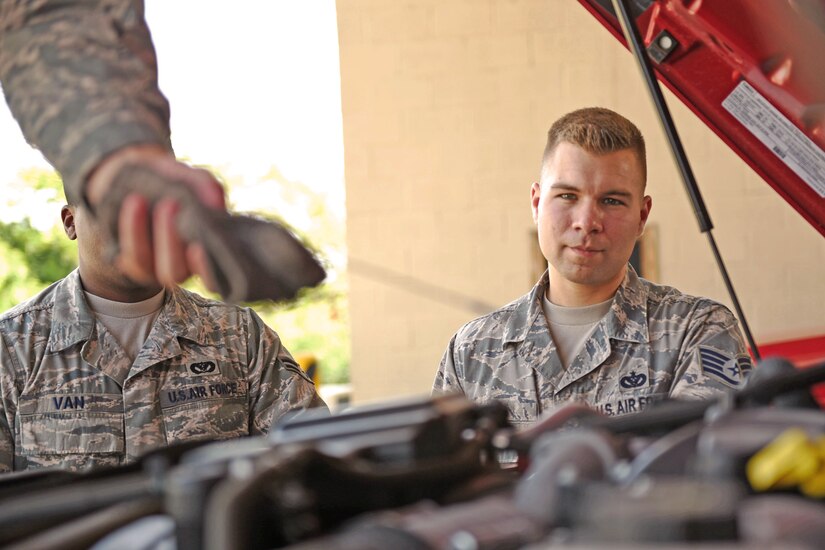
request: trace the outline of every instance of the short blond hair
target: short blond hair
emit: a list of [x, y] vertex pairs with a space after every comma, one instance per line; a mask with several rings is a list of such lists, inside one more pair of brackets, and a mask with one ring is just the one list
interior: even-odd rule
[[627, 149], [633, 150], [637, 155], [645, 183], [646, 181], [646, 151], [644, 139], [638, 128], [626, 118], [609, 109], [598, 107], [589, 107], [570, 112], [554, 122], [548, 132], [548, 137], [542, 160], [542, 170], [560, 142], [567, 142], [577, 146], [592, 154], [604, 154]]

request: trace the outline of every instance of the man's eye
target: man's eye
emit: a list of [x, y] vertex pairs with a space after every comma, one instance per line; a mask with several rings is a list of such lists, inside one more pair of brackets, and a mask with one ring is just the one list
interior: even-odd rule
[[608, 197], [603, 200], [604, 203], [608, 205], [615, 206], [621, 205], [625, 204], [621, 201], [617, 199]]
[[571, 193], [563, 193], [558, 195], [559, 198], [566, 200], [574, 200], [576, 197], [576, 195]]

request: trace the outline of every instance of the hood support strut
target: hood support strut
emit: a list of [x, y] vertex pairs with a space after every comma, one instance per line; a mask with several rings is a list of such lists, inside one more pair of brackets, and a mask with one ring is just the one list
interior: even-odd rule
[[611, 0], [628, 45], [639, 65], [652, 100], [658, 112], [658, 116], [669, 142], [671, 151], [680, 173], [685, 188], [689, 195], [701, 231], [707, 235], [714, 256], [726, 287], [735, 309], [753, 357], [757, 360], [761, 358], [730, 278], [712, 233], [713, 226], [675, 126], [648, 57], [641, 35], [632, 18], [629, 6], [629, 0]]

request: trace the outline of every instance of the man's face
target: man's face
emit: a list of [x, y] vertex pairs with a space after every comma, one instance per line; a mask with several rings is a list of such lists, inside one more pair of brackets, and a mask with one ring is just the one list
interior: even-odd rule
[[549, 265], [554, 302], [556, 297], [555, 286], [559, 286], [562, 294], [572, 288], [601, 299], [608, 299], [620, 284], [636, 240], [642, 233], [653, 202], [648, 196], [643, 196], [644, 178], [639, 159], [633, 150], [627, 149], [601, 155], [592, 154], [573, 144], [561, 142], [542, 170], [541, 182], [532, 184], [531, 195], [533, 217], [538, 229], [540, 247]]
[[123, 302], [133, 302], [149, 298], [161, 290], [157, 285], [141, 285], [128, 278], [108, 260], [106, 253], [108, 242], [95, 219], [85, 208], [78, 206], [64, 206], [61, 212], [65, 232], [69, 238], [78, 242], [78, 261], [81, 280], [85, 290], [95, 295], [111, 300]]

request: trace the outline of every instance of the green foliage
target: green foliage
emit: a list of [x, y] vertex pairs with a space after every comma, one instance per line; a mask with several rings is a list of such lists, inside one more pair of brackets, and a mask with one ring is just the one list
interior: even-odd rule
[[349, 320], [345, 297], [342, 293], [322, 287], [313, 295], [313, 299], [304, 301], [302, 305], [293, 307], [273, 306], [264, 311], [256, 308], [262, 316], [279, 334], [287, 347], [293, 354], [310, 353], [317, 357], [321, 383], [345, 383], [349, 381]]
[[76, 267], [76, 247], [64, 234], [58, 222], [60, 206], [64, 203], [61, 180], [55, 172], [41, 169], [31, 169], [21, 172], [19, 186], [4, 194], [6, 201], [5, 207], [19, 213], [20, 205], [28, 195], [35, 194], [35, 201], [45, 201], [45, 206], [41, 203], [37, 212], [53, 213], [54, 223], [45, 231], [35, 227], [29, 214], [19, 215], [17, 221], [0, 221], [0, 309], [5, 310], [34, 295], [45, 287], [63, 277]]
[[0, 311], [5, 311], [17, 304], [34, 295], [43, 287], [31, 277], [27, 267], [23, 253], [10, 247], [4, 242], [0, 241]]
[[23, 263], [31, 278], [42, 286], [50, 284], [67, 275], [76, 265], [76, 248], [61, 230], [54, 227], [47, 232], [42, 232], [32, 226], [30, 219], [26, 218], [19, 222], [7, 223], [0, 222], [0, 240], [9, 248], [20, 252], [19, 260]]
[[55, 171], [45, 170], [37, 168], [32, 168], [21, 171], [20, 177], [23, 183], [31, 189], [38, 191], [49, 191], [52, 198], [50, 202], [54, 204], [65, 204], [66, 201], [63, 189], [62, 180], [59, 175]]

